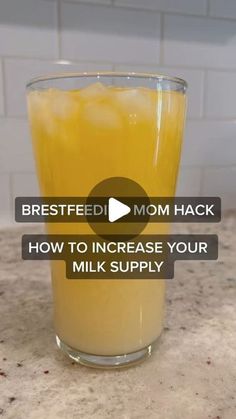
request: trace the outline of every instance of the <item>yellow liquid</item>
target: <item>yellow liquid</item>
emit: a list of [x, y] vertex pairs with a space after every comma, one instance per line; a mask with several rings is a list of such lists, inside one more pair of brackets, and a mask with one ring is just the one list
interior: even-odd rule
[[[185, 98], [182, 93], [171, 91], [156, 91], [143, 88], [128, 88], [108, 87], [98, 83], [79, 90], [67, 91], [52, 89], [30, 92], [28, 96], [28, 107], [37, 167], [42, 196], [87, 196], [95, 185], [105, 179], [114, 176], [130, 178], [141, 185], [149, 196], [173, 196], [175, 191], [182, 139], [185, 109]], [[117, 355], [136, 351], [143, 348], [156, 340], [161, 333], [163, 322], [165, 281], [161, 280], [67, 280], [65, 276], [65, 263], [58, 261], [52, 261], [52, 277], [54, 301], [54, 316], [56, 333], [65, 344], [84, 352], [99, 355]], [[93, 233], [87, 224], [48, 224], [47, 228], [50, 233], [69, 234]], [[167, 232], [167, 226], [151, 224], [147, 226], [144, 232], [154, 234]]]

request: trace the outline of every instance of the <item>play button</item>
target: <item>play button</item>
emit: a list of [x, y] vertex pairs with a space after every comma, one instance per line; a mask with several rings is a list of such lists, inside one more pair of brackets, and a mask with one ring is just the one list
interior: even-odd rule
[[114, 177], [105, 179], [96, 185], [91, 191], [86, 201], [90, 206], [98, 206], [104, 208], [101, 216], [86, 215], [86, 218], [88, 223], [96, 235], [111, 241], [128, 240], [140, 234], [144, 229], [149, 220], [149, 216], [135, 217], [132, 210], [134, 205], [137, 201], [137, 199], [141, 200], [141, 204], [146, 205], [150, 204], [149, 198], [141, 185], [131, 179], [123, 177]]
[[121, 218], [130, 213], [131, 209], [129, 206], [114, 198], [110, 198], [109, 200], [108, 207], [108, 216], [109, 222], [114, 222]]

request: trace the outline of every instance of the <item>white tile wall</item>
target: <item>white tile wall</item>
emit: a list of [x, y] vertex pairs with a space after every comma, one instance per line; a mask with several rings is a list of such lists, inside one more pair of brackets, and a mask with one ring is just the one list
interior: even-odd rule
[[201, 188], [202, 171], [201, 168], [185, 167], [181, 166], [180, 169], [177, 185], [177, 190], [176, 192], [177, 196], [200, 196]]
[[115, 8], [103, 6], [81, 4], [63, 3], [61, 10], [61, 21], [62, 29], [61, 38], [62, 54], [64, 58], [96, 61], [101, 60], [112, 62], [132, 62], [157, 63], [159, 58], [160, 40], [160, 17], [158, 13], [154, 12], [135, 10], [130, 10], [123, 8]]
[[5, 76], [6, 90], [6, 107], [7, 115], [12, 116], [21, 116], [26, 115], [26, 104], [25, 95], [26, 97], [25, 85], [27, 81], [36, 76], [61, 72], [77, 72], [107, 70], [111, 70], [112, 66], [108, 64], [90, 63], [69, 63], [65, 64], [57, 62], [27, 59], [15, 59], [11, 58], [4, 61], [6, 78]]
[[236, 17], [236, 4], [235, 0], [209, 0], [209, 8], [210, 16], [220, 17], [225, 18], [230, 18], [235, 19]]
[[[62, 71], [89, 71], [104, 70], [161, 72], [182, 77], [189, 82], [189, 102], [188, 117], [181, 169], [178, 184], [178, 195], [219, 195], [224, 197], [224, 208], [236, 208], [236, 104], [236, 0], [49, 0], [0, 0], [0, 225], [12, 211], [12, 203], [15, 195], [35, 195], [37, 189], [31, 145], [25, 114], [25, 82], [30, 78], [42, 74]], [[66, 66], [55, 62], [59, 59], [63, 62], [70, 60], [70, 64]]]
[[2, 62], [0, 59], [0, 115], [3, 115], [4, 113], [4, 99], [3, 82], [3, 75]]
[[209, 168], [205, 169], [203, 173], [203, 183], [202, 181], [203, 188], [202, 193], [206, 196], [210, 195], [213, 196], [220, 196], [222, 200], [222, 209], [235, 209], [236, 195], [236, 188], [235, 184], [236, 174], [236, 166], [233, 167]]
[[189, 121], [187, 122], [185, 139], [183, 147], [182, 160], [182, 166], [219, 166], [234, 165], [236, 160], [236, 120], [234, 121]]
[[138, 65], [132, 66], [128, 64], [124, 65], [116, 65], [115, 68], [118, 71], [127, 71], [148, 72], [165, 74], [170, 76], [174, 76], [182, 78], [188, 82], [188, 118], [199, 118], [202, 116], [203, 96], [203, 83], [204, 75], [203, 71], [199, 70], [191, 70], [182, 68], [166, 67], [161, 66], [157, 65], [144, 66]]
[[207, 78], [206, 91], [206, 113], [207, 117], [214, 118], [236, 118], [236, 105], [235, 101], [236, 95], [236, 71], [232, 72], [225, 72], [209, 71]]
[[201, 15], [205, 15], [207, 11], [207, 0], [199, 0], [195, 1], [185, 0], [114, 0], [115, 5], [129, 6], [149, 9], [167, 12], [174, 12], [186, 14], [190, 13], [191, 14]]
[[4, 173], [0, 174], [0, 224], [4, 224], [9, 222], [12, 214], [11, 215], [10, 195], [10, 175], [8, 174]]
[[164, 25], [164, 39], [163, 44], [164, 64], [175, 65], [182, 64], [182, 66], [200, 67], [231, 68], [236, 68], [236, 56], [235, 52], [236, 46], [236, 22], [227, 20], [182, 16], [166, 15]]
[[39, 188], [37, 178], [35, 173], [17, 173], [12, 176], [12, 195], [14, 198], [18, 196], [26, 196], [24, 197], [33, 196], [39, 196]]
[[56, 4], [55, 2], [48, 2], [44, 0], [4, 0], [0, 2], [0, 55], [12, 56], [47, 57], [56, 58], [58, 55], [56, 26], [57, 25]]
[[10, 173], [30, 171], [34, 171], [34, 162], [33, 158], [30, 138], [27, 121], [25, 120], [10, 118], [6, 118], [4, 119], [0, 119], [0, 173]]

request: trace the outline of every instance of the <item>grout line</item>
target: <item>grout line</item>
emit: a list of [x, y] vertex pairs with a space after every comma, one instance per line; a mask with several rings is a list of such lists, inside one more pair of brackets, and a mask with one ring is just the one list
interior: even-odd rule
[[[162, 9], [158, 9], [153, 7], [148, 7], [142, 6], [136, 7], [135, 5], [129, 4], [128, 5], [124, 3], [122, 4], [116, 3], [115, 0], [110, 0], [110, 3], [98, 3], [100, 2], [95, 3], [91, 1], [90, 2], [81, 0], [80, 1], [72, 0], [66, 0], [66, 3], [77, 4], [81, 4], [92, 5], [108, 7], [114, 6], [118, 9], [122, 9], [134, 11], [138, 11], [162, 13], [173, 14], [186, 16], [197, 17], [206, 17], [206, 12], [198, 13], [195, 14], [182, 11], [167, 11]], [[65, 0], [61, 1], [65, 2]]]
[[205, 117], [199, 117], [187, 116], [187, 122], [216, 122], [214, 123], [221, 122], [234, 122], [235, 124], [236, 118], [236, 114], [235, 117], [225, 117], [223, 118], [219, 116], [209, 117], [211, 116]]
[[12, 194], [11, 190], [12, 191], [11, 179], [11, 175], [12, 174], [8, 173], [8, 188], [9, 194], [8, 198], [9, 210], [9, 215], [12, 220], [14, 213], [13, 215], [12, 200]]
[[[231, 73], [235, 74], [236, 68], [225, 68], [209, 67], [208, 65], [207, 67], [186, 65], [177, 64], [170, 64], [166, 63], [168, 64], [159, 65], [161, 66], [171, 70], [172, 69], [176, 69], [192, 71], [207, 71], [205, 70], [223, 73]], [[160, 64], [151, 62], [147, 63], [139, 62], [135, 63], [131, 62], [132, 63], [125, 61], [127, 62], [118, 63], [114, 64], [118, 67], [121, 66], [128, 66], [135, 67], [139, 66], [146, 67], [155, 67]]]
[[217, 116], [217, 115], [210, 117], [212, 116], [205, 116], [197, 118], [195, 117], [188, 117], [187, 119], [188, 121], [205, 122], [216, 122], [214, 123], [221, 122], [236, 122], [236, 115], [235, 113], [235, 117], [225, 117]]
[[56, 3], [56, 7], [57, 25], [57, 43], [58, 55], [58, 59], [61, 59], [61, 25], [61, 5], [60, 0], [57, 0]]
[[21, 175], [33, 175], [37, 177], [36, 172], [36, 168], [35, 171], [23, 171], [25, 170], [21, 171], [17, 171], [19, 170], [12, 172], [11, 172], [7, 174], [18, 175], [16, 176]]
[[203, 167], [201, 167], [200, 171], [200, 175], [199, 190], [200, 196], [204, 195], [203, 194], [204, 188], [203, 189], [205, 178], [204, 180], [205, 176], [205, 168]]
[[185, 164], [181, 164], [181, 162], [179, 168], [182, 169], [186, 169], [190, 170], [192, 169], [196, 169], [200, 170], [202, 167], [202, 165], [201, 164], [192, 166], [189, 166]]
[[60, 0], [63, 2], [67, 4], [67, 3], [78, 4], [76, 5], [80, 4], [96, 6], [108, 6], [108, 7], [113, 5], [115, 1], [116, 0], [108, 0], [108, 2], [98, 1], [97, 2], [92, 0], [87, 0], [89, 1], [83, 0]]
[[159, 58], [158, 62], [163, 66], [164, 60], [164, 20], [165, 18], [164, 13], [160, 13], [160, 47]]
[[11, 215], [11, 201], [10, 184], [10, 173], [8, 172], [0, 172], [0, 176], [3, 176], [7, 179], [4, 179], [4, 183], [6, 186], [7, 190], [7, 194], [6, 199], [3, 200], [1, 196], [1, 199], [6, 206], [6, 208], [4, 208], [4, 205], [0, 210], [1, 216], [3, 212], [5, 214]]
[[27, 122], [28, 118], [27, 119], [27, 114], [23, 115], [11, 115], [7, 114], [3, 116], [0, 116], [0, 121], [5, 120], [12, 119], [21, 120]]
[[14, 204], [13, 187], [13, 178], [14, 172], [10, 172], [9, 175], [9, 187], [10, 203], [10, 214], [11, 218], [15, 221], [14, 210]]
[[6, 77], [5, 64], [3, 56], [0, 63], [1, 64], [2, 72], [2, 85], [3, 103], [3, 115], [1, 116], [6, 117], [7, 115], [7, 102], [6, 85]]
[[[10, 56], [6, 55], [2, 55], [1, 57], [0, 55], [0, 59], [9, 60], [21, 60], [28, 61], [26, 60], [33, 61], [41, 61], [44, 63], [57, 64], [60, 59], [53, 58], [49, 58], [34, 56], [31, 57], [27, 56], [20, 56], [14, 55]], [[66, 60], [69, 64], [70, 65], [77, 65], [84, 64], [91, 65], [89, 64], [106, 65], [112, 65], [112, 61], [103, 61], [83, 60], [77, 60], [71, 59], [73, 60], [67, 59]]]
[[[68, 3], [73, 4], [80, 4], [96, 6], [111, 6], [116, 5], [115, 2], [115, 0], [109, 0], [109, 2], [108, 3], [104, 2], [95, 2], [91, 0], [90, 1], [82, 0], [62, 0], [62, 2], [68, 4]], [[125, 8], [127, 7], [125, 6], [124, 6]]]
[[207, 0], [207, 6], [206, 13], [208, 17], [212, 17], [210, 15], [210, 0]]
[[202, 112], [201, 112], [203, 120], [205, 118], [207, 118], [207, 96], [208, 78], [208, 72], [206, 69], [203, 74], [203, 84], [202, 101]]
[[[148, 62], [136, 62], [138, 63], [130, 62], [120, 62], [114, 63], [110, 61], [83, 60], [65, 59], [68, 61], [69, 65], [79, 65], [84, 64], [91, 65], [89, 64], [98, 65], [109, 65], [124, 66], [128, 65], [132, 67], [139, 66], [147, 67], [147, 68], [152, 66], [156, 68], [159, 64], [155, 61], [147, 63]], [[180, 69], [192, 71], [207, 71], [205, 70], [212, 71], [222, 73], [235, 73], [236, 69], [236, 66], [231, 68], [221, 68], [213, 67], [209, 66], [205, 67], [198, 65], [193, 66], [189, 65], [184, 65], [176, 63], [177, 64], [170, 64], [166, 63], [166, 64], [161, 65], [169, 69]], [[3, 60], [23, 60], [40, 61], [50, 63], [57, 63], [60, 59], [41, 57], [35, 56], [30, 57], [28, 56], [8, 55], [4, 55], [0, 56]]]
[[[160, 13], [164, 11], [159, 9], [153, 8], [147, 8], [140, 6], [142, 7], [135, 7], [135, 5], [127, 5], [123, 4], [113, 3], [113, 4], [117, 9], [121, 9], [133, 11], [149, 12], [151, 13], [155, 12], [156, 13]], [[73, 0], [68, 0], [66, 1], [70, 2]]]
[[56, 62], [57, 60], [58, 59], [54, 57], [56, 56], [50, 57], [46, 57], [34, 55], [30, 56], [23, 55], [9, 55], [6, 54], [2, 55], [2, 58], [9, 60], [13, 60], [17, 59], [22, 60], [38, 60], [44, 62]]
[[207, 164], [203, 166], [204, 165], [199, 164], [195, 164], [189, 165], [186, 163], [181, 163], [180, 166], [181, 168], [188, 169], [199, 169], [210, 170], [214, 170], [219, 169], [217, 170], [226, 169], [236, 169], [236, 163], [234, 164], [225, 165], [217, 164], [219, 165], [213, 164]]
[[[160, 13], [164, 13], [169, 15], [178, 16], [198, 18], [202, 19], [219, 20], [227, 21], [231, 22], [236, 21], [236, 17], [232, 17], [216, 16], [209, 14], [209, 0], [207, 0], [207, 4], [206, 11], [201, 13], [195, 13], [185, 12], [184, 10], [180, 11], [170, 11], [161, 9], [151, 8], [153, 7], [148, 8], [143, 6], [141, 7], [135, 7], [135, 5], [118, 4], [114, 0], [110, 0], [110, 3], [96, 3], [80, 0], [81, 1], [71, 0], [66, 0], [66, 5], [67, 4], [76, 4], [78, 5], [83, 4], [92, 6], [111, 7], [115, 6], [115, 8], [128, 10], [135, 11], [151, 12]], [[65, 0], [62, 0], [63, 3]]]

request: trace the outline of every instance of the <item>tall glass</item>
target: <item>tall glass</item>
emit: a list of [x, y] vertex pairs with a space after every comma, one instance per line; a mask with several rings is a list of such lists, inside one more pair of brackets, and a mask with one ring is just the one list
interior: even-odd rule
[[[27, 85], [28, 93], [28, 110], [39, 182], [42, 196], [88, 196], [95, 185], [107, 178], [114, 177], [126, 177], [140, 184], [149, 196], [174, 196], [180, 157], [185, 115], [185, 98], [186, 84], [183, 80], [160, 75], [125, 73], [86, 73], [84, 74], [64, 74], [34, 79]], [[54, 319], [58, 346], [74, 359], [83, 364], [101, 367], [117, 367], [137, 362], [149, 355], [162, 330], [163, 324], [165, 280], [109, 280], [105, 279], [85, 280], [66, 280], [64, 261], [51, 261], [54, 305]], [[47, 229], [52, 234], [92, 234], [88, 224], [63, 224], [48, 224]], [[145, 233], [154, 234], [166, 233], [168, 226], [151, 224], [146, 227]]]

